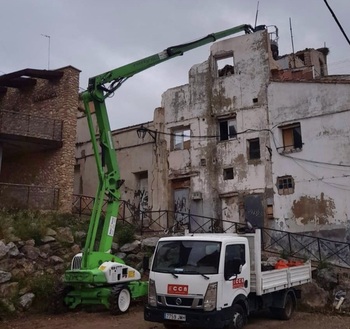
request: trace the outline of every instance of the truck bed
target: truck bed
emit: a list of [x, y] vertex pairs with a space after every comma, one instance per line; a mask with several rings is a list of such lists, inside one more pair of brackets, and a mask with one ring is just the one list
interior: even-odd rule
[[244, 235], [248, 238], [250, 248], [251, 270], [251, 292], [255, 292], [257, 295], [261, 295], [288, 288], [311, 282], [311, 263], [306, 263], [303, 265], [296, 266], [280, 269], [275, 269], [267, 271], [261, 271], [261, 237], [260, 230], [256, 230], [256, 234], [248, 234]]
[[[251, 272], [251, 291], [256, 293], [257, 295], [261, 295], [288, 288], [311, 282], [311, 264], [306, 264], [304, 265], [296, 266], [283, 269], [278, 269], [262, 272], [261, 270], [258, 276], [255, 272]], [[257, 283], [257, 277], [261, 279]]]

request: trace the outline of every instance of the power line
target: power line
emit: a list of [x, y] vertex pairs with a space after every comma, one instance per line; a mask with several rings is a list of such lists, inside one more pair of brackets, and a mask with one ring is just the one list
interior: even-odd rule
[[[273, 143], [277, 153], [282, 156], [295, 160], [306, 162], [317, 165], [325, 165], [339, 167], [350, 168], [350, 164], [339, 164], [327, 162], [318, 161], [309, 159], [304, 159], [295, 157], [285, 154], [281, 153], [278, 151], [278, 147], [273, 133], [272, 130], [268, 129], [246, 129], [246, 130], [238, 132], [236, 132], [235, 136], [236, 136], [248, 133], [259, 132], [269, 132], [272, 136]], [[146, 128], [143, 129], [147, 129], [146, 130], [156, 134], [157, 134], [180, 137], [194, 139], [194, 138], [199, 139], [212, 139], [219, 138], [222, 136], [220, 135], [204, 135], [178, 134], [171, 132], [170, 133], [158, 131]]]
[[335, 183], [331, 183], [324, 181], [324, 178], [321, 178], [317, 176], [313, 173], [306, 169], [306, 168], [296, 161], [296, 159], [292, 157], [295, 163], [296, 164], [309, 174], [311, 176], [315, 178], [316, 180], [321, 182], [325, 184], [334, 188], [339, 189], [345, 191], [350, 191], [350, 189], [345, 187], [348, 187], [345, 185]]
[[336, 16], [332, 9], [329, 5], [327, 1], [328, 0], [324, 0], [324, 2], [331, 13], [336, 22], [340, 29], [347, 41], [350, 46], [350, 41], [345, 32], [342, 26]]

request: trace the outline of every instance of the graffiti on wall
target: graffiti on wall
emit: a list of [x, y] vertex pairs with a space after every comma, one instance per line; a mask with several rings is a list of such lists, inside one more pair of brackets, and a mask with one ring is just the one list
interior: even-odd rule
[[187, 224], [189, 220], [188, 216], [189, 210], [189, 189], [178, 189], [174, 190], [174, 202], [175, 220], [183, 224]]

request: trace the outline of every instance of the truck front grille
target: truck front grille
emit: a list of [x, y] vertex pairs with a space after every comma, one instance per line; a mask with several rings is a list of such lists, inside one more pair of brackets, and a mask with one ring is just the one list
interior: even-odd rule
[[181, 308], [185, 308], [198, 309], [203, 307], [203, 298], [198, 296], [192, 297], [172, 296], [158, 295], [158, 305], [176, 307]]

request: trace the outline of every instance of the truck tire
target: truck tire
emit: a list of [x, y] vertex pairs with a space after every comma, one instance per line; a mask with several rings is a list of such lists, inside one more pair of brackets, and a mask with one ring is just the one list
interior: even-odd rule
[[234, 304], [232, 308], [232, 317], [231, 321], [229, 325], [224, 328], [227, 329], [242, 329], [245, 325], [247, 321], [247, 316], [245, 311], [242, 306], [238, 304]]
[[131, 301], [131, 295], [129, 290], [127, 286], [123, 285], [117, 285], [112, 288], [111, 293], [109, 299], [110, 308], [110, 312], [112, 315], [116, 315], [124, 313], [128, 311]]
[[283, 308], [270, 308], [270, 310], [273, 316], [278, 319], [283, 320], [289, 320], [292, 316], [295, 310], [296, 304], [296, 302], [294, 298], [291, 293], [288, 293], [286, 297], [285, 304]]

